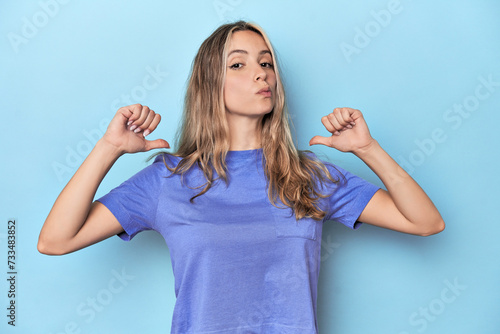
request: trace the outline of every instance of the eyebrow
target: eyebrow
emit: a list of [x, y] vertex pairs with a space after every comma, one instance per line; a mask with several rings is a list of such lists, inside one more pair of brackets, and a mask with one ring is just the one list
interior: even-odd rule
[[[228, 57], [232, 54], [235, 53], [249, 54], [248, 53], [246, 50], [236, 49], [229, 52]], [[268, 50], [263, 50], [259, 52], [259, 55], [267, 54], [271, 55], [271, 52]]]

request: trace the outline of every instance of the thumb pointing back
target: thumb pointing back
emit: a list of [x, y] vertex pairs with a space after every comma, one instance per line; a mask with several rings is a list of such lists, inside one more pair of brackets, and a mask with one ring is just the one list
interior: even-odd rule
[[320, 144], [324, 145], [329, 146], [330, 142], [330, 138], [328, 137], [319, 136], [315, 136], [310, 140], [309, 145], [313, 145]]
[[151, 141], [147, 140], [146, 141], [146, 148], [145, 146], [146, 151], [152, 150], [153, 149], [166, 148], [170, 148], [170, 146], [168, 142], [162, 139], [158, 139], [154, 140]]

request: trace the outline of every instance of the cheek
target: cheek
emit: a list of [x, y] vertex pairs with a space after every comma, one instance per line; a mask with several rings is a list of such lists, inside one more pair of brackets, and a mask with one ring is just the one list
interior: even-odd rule
[[273, 79], [271, 79], [275, 88], [277, 87], [277, 82], [276, 75], [273, 71], [273, 73], [271, 77]]
[[224, 99], [227, 101], [231, 101], [235, 99], [240, 95], [243, 90], [243, 82], [236, 77], [226, 77], [225, 83], [224, 86]]
[[277, 96], [276, 95], [277, 89], [277, 82], [275, 74], [273, 72], [272, 78], [269, 82], [269, 83], [273, 88], [274, 86], [274, 92], [273, 97]]
[[227, 105], [229, 100], [231, 100], [231, 97], [233, 93], [232, 89], [233, 85], [232, 85], [231, 81], [226, 78], [226, 80], [224, 86], [224, 90], [223, 95], [225, 104]]

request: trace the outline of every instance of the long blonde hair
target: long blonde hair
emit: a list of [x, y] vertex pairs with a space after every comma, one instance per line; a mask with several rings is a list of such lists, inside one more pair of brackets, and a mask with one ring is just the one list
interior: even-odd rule
[[[166, 167], [173, 173], [182, 175], [196, 164], [202, 170], [207, 182], [200, 186], [201, 190], [191, 201], [207, 192], [218, 178], [228, 182], [225, 160], [229, 147], [229, 130], [226, 118], [223, 90], [227, 66], [226, 62], [229, 43], [234, 32], [249, 30], [258, 33], [264, 40], [271, 52], [277, 83], [275, 104], [273, 110], [264, 116], [261, 125], [261, 136], [264, 168], [268, 183], [268, 196], [272, 204], [277, 206], [278, 198], [286, 206], [292, 208], [297, 219], [308, 217], [319, 220], [326, 215], [318, 206], [319, 199], [326, 197], [318, 190], [326, 182], [337, 182], [332, 177], [323, 163], [302, 151], [296, 150], [291, 133], [289, 116], [285, 101], [285, 94], [274, 49], [263, 29], [256, 24], [243, 21], [238, 21], [233, 23], [225, 24], [216, 29], [201, 45], [193, 63], [184, 102], [184, 108], [182, 122], [177, 138], [177, 151], [173, 154], [182, 158], [175, 167]], [[213, 177], [215, 171], [217, 178]]]

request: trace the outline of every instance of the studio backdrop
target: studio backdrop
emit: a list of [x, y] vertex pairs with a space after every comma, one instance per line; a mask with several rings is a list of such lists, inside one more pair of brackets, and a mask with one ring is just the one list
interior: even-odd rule
[[[119, 107], [135, 103], [146, 105], [162, 115], [162, 121], [150, 139], [163, 138], [173, 145], [182, 110], [186, 83], [194, 57], [202, 41], [221, 24], [240, 19], [256, 22], [268, 33], [279, 58], [298, 149], [307, 149], [382, 187], [376, 175], [357, 157], [322, 146], [307, 146], [314, 135], [327, 135], [320, 118], [339, 106], [361, 109], [374, 139], [419, 183], [436, 205], [447, 224], [444, 232], [430, 237], [412, 236], [366, 225], [354, 231], [336, 222], [326, 222], [323, 229], [318, 309], [319, 333], [358, 334], [442, 334], [500, 334], [500, 264], [500, 226], [498, 217], [500, 90], [500, 2], [489, 0], [432, 1], [400, 0], [356, 1], [263, 1], [259, 0], [119, 1], [34, 0], [30, 1], [2, 1], [0, 8], [0, 78], [1, 137], [0, 192], [1, 333], [38, 334], [169, 333], [175, 299], [173, 277], [168, 246], [158, 233], [146, 230], [128, 243], [115, 236], [82, 250], [62, 256], [47, 256], [36, 251], [39, 232], [56, 198], [103, 133]], [[97, 191], [98, 198], [151, 163], [146, 161], [152, 152], [122, 156], [112, 168]], [[266, 305], [256, 305], [252, 322], [265, 319]]]

